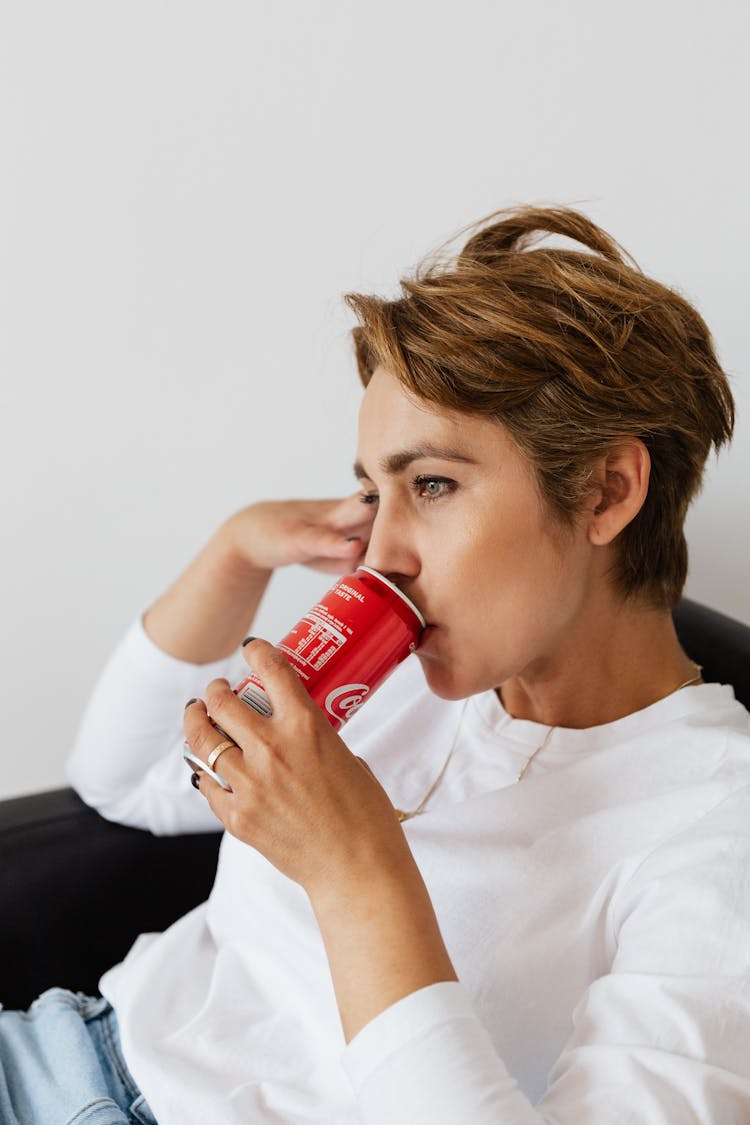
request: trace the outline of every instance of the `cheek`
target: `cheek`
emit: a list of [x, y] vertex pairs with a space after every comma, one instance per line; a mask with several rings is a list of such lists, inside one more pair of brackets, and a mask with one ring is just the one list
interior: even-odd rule
[[441, 564], [437, 569], [438, 580], [455, 583], [455, 600], [462, 603], [471, 616], [491, 614], [494, 601], [504, 602], [514, 591], [517, 597], [525, 588], [533, 587], [560, 567], [555, 565], [555, 556], [550, 543], [535, 522], [514, 513], [499, 516], [494, 523], [470, 526], [451, 538], [450, 544], [443, 544]]
[[557, 603], [568, 601], [581, 569], [581, 549], [577, 535], [570, 537], [555, 527], [530, 483], [524, 478], [514, 479], [500, 487], [494, 485], [455, 507], [456, 518], [436, 520], [431, 533], [420, 545], [426, 599], [436, 621], [449, 626], [450, 645], [463, 660], [472, 641], [481, 654], [487, 643], [497, 643], [498, 629], [518, 631], [527, 619], [535, 619], [541, 628], [544, 619]]
[[495, 657], [508, 657], [512, 664], [527, 659], [529, 649], [535, 649], [557, 633], [562, 623], [570, 619], [585, 596], [585, 565], [577, 550], [566, 549], [550, 536], [536, 528], [533, 534], [498, 534], [474, 544], [474, 549], [459, 557], [455, 556], [437, 569], [436, 580], [441, 584], [441, 600], [445, 608], [444, 621], [449, 626], [443, 640], [457, 660], [471, 662], [478, 671], [489, 668]]

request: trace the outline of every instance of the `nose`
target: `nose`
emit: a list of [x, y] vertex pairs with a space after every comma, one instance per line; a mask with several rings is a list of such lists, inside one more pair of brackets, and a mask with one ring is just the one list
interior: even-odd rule
[[382, 506], [382, 501], [372, 526], [364, 562], [368, 566], [382, 574], [395, 584], [400, 585], [402, 580], [415, 578], [421, 570], [419, 555], [404, 523]]

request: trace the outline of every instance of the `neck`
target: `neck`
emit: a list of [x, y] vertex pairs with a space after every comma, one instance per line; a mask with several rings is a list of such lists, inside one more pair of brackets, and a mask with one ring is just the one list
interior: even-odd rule
[[566, 633], [562, 643], [532, 663], [520, 674], [503, 683], [497, 691], [505, 709], [511, 716], [550, 725], [581, 729], [611, 722], [651, 705], [674, 691], [686, 681], [699, 677], [699, 668], [685, 653], [678, 642], [671, 615], [668, 611], [621, 603], [612, 606], [612, 612], [604, 612], [601, 605], [582, 615]]

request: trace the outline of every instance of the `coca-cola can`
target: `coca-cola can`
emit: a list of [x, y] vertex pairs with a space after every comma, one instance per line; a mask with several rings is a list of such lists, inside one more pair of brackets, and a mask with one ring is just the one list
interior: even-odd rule
[[[278, 644], [312, 697], [335, 729], [339, 729], [365, 702], [403, 660], [417, 648], [425, 623], [422, 614], [398, 587], [372, 568], [360, 565], [354, 573], [341, 577], [317, 604], [312, 607]], [[270, 700], [257, 676], [252, 672], [233, 690], [247, 705], [267, 716], [272, 712]]]
[[[342, 576], [277, 644], [334, 729], [339, 729], [355, 714], [402, 661], [417, 648], [425, 625], [424, 617], [406, 595], [392, 582], [370, 567], [360, 565], [354, 573]], [[271, 702], [259, 678], [252, 671], [232, 691], [250, 707], [265, 716], [272, 714]], [[230, 788], [219, 774], [208, 768], [185, 746], [184, 758], [202, 769], [225, 788]]]

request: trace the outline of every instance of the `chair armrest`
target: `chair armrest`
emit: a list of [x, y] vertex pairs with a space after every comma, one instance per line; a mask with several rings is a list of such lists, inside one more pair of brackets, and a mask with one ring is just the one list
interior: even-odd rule
[[732, 685], [737, 699], [750, 709], [750, 627], [713, 609], [684, 598], [674, 612], [673, 617], [680, 642], [690, 658], [703, 666], [704, 679], [708, 682], [718, 682]]
[[162, 837], [109, 822], [83, 803], [72, 789], [66, 788], [0, 802], [0, 1002], [7, 1008], [24, 1008], [44, 989], [55, 985], [96, 994], [99, 976], [123, 957], [139, 933], [162, 930], [207, 898], [214, 880], [221, 833]]

